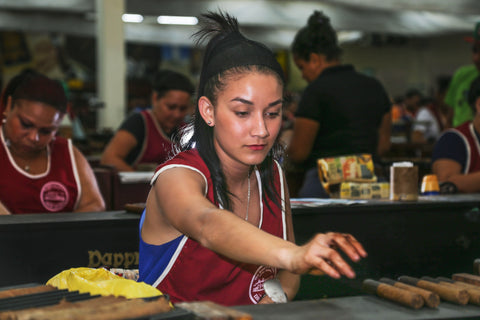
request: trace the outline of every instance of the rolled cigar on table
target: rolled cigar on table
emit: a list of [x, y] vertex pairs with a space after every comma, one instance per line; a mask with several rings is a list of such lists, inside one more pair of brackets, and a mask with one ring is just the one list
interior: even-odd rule
[[466, 273], [456, 273], [458, 274], [453, 274], [452, 277], [453, 280], [458, 281], [469, 283], [475, 285], [480, 286], [480, 276]]
[[460, 286], [467, 288], [476, 289], [474, 290], [480, 291], [480, 286], [478, 286], [468, 283], [460, 281], [456, 281], [449, 278], [443, 277], [437, 277], [436, 279], [440, 280], [440, 281], [453, 283]]
[[58, 289], [54, 287], [49, 285], [41, 285], [37, 286], [20, 288], [9, 289], [1, 291], [0, 292], [0, 299], [18, 296], [30, 294], [32, 294], [56, 290]]
[[421, 295], [407, 290], [401, 289], [391, 285], [370, 279], [365, 279], [363, 283], [362, 287], [365, 292], [372, 294], [378, 295], [378, 296], [401, 304], [408, 307], [415, 309], [421, 308], [424, 304], [424, 300]]
[[458, 287], [458, 288], [462, 288], [466, 290], [469, 295], [469, 303], [477, 305], [480, 305], [480, 287], [466, 283], [457, 281], [454, 281], [450, 279], [441, 277], [437, 277], [437, 278], [440, 282], [441, 283], [449, 283]]
[[469, 300], [469, 295], [465, 290], [459, 289], [444, 285], [440, 285], [440, 284], [408, 276], [401, 276], [397, 279], [404, 283], [420, 287], [424, 289], [432, 291], [438, 294], [441, 299], [458, 304], [462, 305], [466, 305]]
[[439, 306], [440, 302], [440, 298], [438, 294], [434, 292], [427, 290], [414, 286], [393, 280], [394, 279], [384, 278], [380, 278], [379, 281], [387, 284], [419, 294], [423, 299], [425, 303], [425, 305], [431, 308], [436, 308]]
[[[128, 299], [119, 301], [115, 301], [98, 305], [92, 301], [86, 300], [81, 307], [71, 308], [42, 310], [45, 308], [39, 308], [35, 316], [26, 318], [30, 320], [63, 320], [67, 319], [112, 320], [123, 319], [144, 318], [158, 313], [162, 313], [170, 311], [171, 307], [166, 299], [161, 297], [155, 300], [133, 299]], [[78, 302], [69, 304], [70, 307]], [[93, 302], [90, 304], [87, 302]]]
[[43, 317], [47, 314], [51, 314], [51, 312], [55, 312], [59, 311], [83, 308], [87, 307], [92, 308], [99, 307], [104, 305], [126, 301], [126, 298], [121, 297], [109, 296], [101, 296], [103, 297], [94, 298], [86, 300], [75, 302], [69, 302], [65, 300], [61, 300], [58, 304], [42, 307], [35, 307], [18, 310], [4, 311], [0, 312], [0, 320], [30, 320], [39, 318]]
[[472, 289], [468, 287], [464, 286], [460, 284], [456, 284], [453, 280], [447, 279], [451, 281], [445, 281], [438, 278], [426, 277], [422, 277], [421, 279], [429, 281], [438, 283], [442, 285], [450, 286], [457, 289], [464, 290], [468, 293], [469, 297], [469, 301], [467, 301], [471, 304], [480, 305], [480, 290], [474, 288]]

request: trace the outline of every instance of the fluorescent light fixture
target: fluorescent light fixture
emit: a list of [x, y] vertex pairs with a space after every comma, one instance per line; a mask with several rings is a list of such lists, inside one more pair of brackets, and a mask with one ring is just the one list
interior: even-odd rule
[[349, 42], [353, 42], [361, 39], [364, 35], [364, 33], [360, 31], [340, 31], [337, 33], [338, 41], [341, 43]]
[[157, 21], [160, 24], [184, 25], [194, 25], [198, 24], [198, 20], [196, 17], [186, 16], [158, 16]]
[[123, 22], [132, 23], [140, 23], [142, 22], [144, 18], [142, 15], [138, 14], [123, 14], [122, 16], [122, 20]]

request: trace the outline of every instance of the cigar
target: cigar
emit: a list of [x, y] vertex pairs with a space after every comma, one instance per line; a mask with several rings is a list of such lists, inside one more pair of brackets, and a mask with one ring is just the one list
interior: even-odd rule
[[445, 277], [437, 277], [437, 279], [441, 281], [453, 283], [463, 287], [466, 287], [478, 290], [479, 292], [480, 290], [480, 286], [478, 286], [468, 283], [460, 281], [456, 281]]
[[440, 298], [438, 294], [421, 288], [400, 282], [387, 278], [380, 278], [379, 281], [387, 284], [419, 294], [423, 298], [425, 305], [431, 308], [436, 308], [439, 306], [440, 302]]
[[404, 283], [420, 287], [424, 289], [432, 291], [438, 294], [441, 299], [458, 304], [462, 305], [466, 305], [469, 301], [469, 297], [468, 293], [464, 290], [459, 289], [450, 287], [451, 286], [442, 285], [432, 282], [408, 276], [401, 276], [397, 279]]
[[480, 305], [480, 287], [477, 287], [466, 283], [454, 281], [450, 279], [442, 277], [438, 277], [434, 280], [439, 281], [440, 284], [450, 285], [453, 286], [457, 288], [466, 290], [469, 295], [469, 303], [471, 304]]
[[49, 285], [39, 285], [37, 286], [21, 288], [17, 288], [0, 291], [0, 299], [19, 296], [23, 295], [39, 293], [56, 290], [58, 289], [54, 287]]
[[441, 285], [448, 286], [461, 290], [465, 290], [467, 293], [469, 297], [468, 303], [478, 305], [480, 305], [480, 292], [477, 290], [470, 289], [454, 283], [446, 281], [442, 281], [438, 279], [435, 279], [431, 277], [423, 277], [420, 279], [424, 280], [429, 281], [440, 284]]
[[453, 274], [452, 277], [453, 280], [458, 281], [469, 283], [478, 286], [480, 286], [480, 276], [466, 273], [456, 273], [458, 274]]
[[365, 292], [376, 295], [383, 298], [396, 302], [408, 307], [415, 309], [419, 309], [424, 305], [424, 301], [421, 295], [407, 290], [401, 289], [391, 285], [370, 279], [365, 279], [363, 283], [362, 287]]

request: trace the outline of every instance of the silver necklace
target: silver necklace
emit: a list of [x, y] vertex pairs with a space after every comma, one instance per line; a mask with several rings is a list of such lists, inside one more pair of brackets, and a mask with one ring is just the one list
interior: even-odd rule
[[[5, 134], [4, 128], [2, 125], [2, 136], [4, 139], [5, 144], [10, 151], [11, 154], [11, 141], [7, 138]], [[24, 167], [24, 171], [27, 172], [31, 171], [30, 170], [30, 168], [29, 164], [26, 164]]]
[[249, 170], [248, 175], [248, 180], [247, 203], [246, 216], [245, 220], [248, 221], [249, 215], [250, 198], [251, 196], [251, 186], [250, 177], [251, 173]]

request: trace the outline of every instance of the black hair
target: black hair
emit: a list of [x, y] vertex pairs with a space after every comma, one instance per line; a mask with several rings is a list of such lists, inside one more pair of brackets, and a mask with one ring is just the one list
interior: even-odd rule
[[47, 76], [34, 72], [28, 72], [26, 75], [22, 76], [18, 83], [16, 84], [12, 94], [11, 95], [13, 104], [17, 100], [23, 99], [33, 101], [40, 102], [51, 106], [63, 114], [65, 114], [67, 110], [67, 105], [68, 103], [64, 88], [60, 82], [49, 78]]
[[342, 51], [338, 43], [337, 35], [330, 23], [330, 19], [322, 12], [316, 10], [309, 18], [306, 26], [300, 29], [297, 33], [292, 44], [292, 52], [296, 57], [306, 61], [310, 61], [310, 54], [312, 53], [325, 55], [327, 61], [339, 60]]
[[423, 99], [423, 95], [418, 89], [412, 88], [410, 89], [408, 89], [405, 94], [405, 98], [411, 98], [417, 96], [422, 99]]
[[173, 90], [179, 90], [184, 91], [188, 93], [193, 96], [194, 92], [194, 86], [192, 82], [184, 75], [175, 71], [169, 70], [161, 70], [156, 74], [154, 79], [152, 83], [152, 89], [158, 94], [158, 98], [162, 98], [168, 91]]
[[[240, 34], [237, 19], [223, 12], [217, 13], [210, 12], [201, 16], [202, 29], [194, 35], [199, 43], [204, 39], [210, 39], [205, 53], [200, 80], [197, 101], [202, 96], [207, 97], [215, 107], [219, 92], [223, 90], [231, 80], [235, 79], [240, 75], [256, 72], [275, 76], [284, 88], [283, 72], [271, 51], [261, 44], [245, 38]], [[214, 147], [213, 128], [207, 125], [201, 116], [197, 105], [192, 123], [185, 131], [188, 140], [181, 142], [181, 150], [196, 148], [209, 169], [213, 184], [214, 200], [224, 208], [228, 210], [232, 210], [230, 196], [235, 196], [229, 191], [219, 159]], [[274, 175], [273, 171], [275, 158], [279, 160], [283, 151], [278, 138], [262, 163], [257, 166], [262, 180], [263, 200], [270, 199], [278, 206], [280, 206], [280, 198], [274, 186]], [[234, 53], [226, 55], [224, 50], [229, 50], [233, 46], [238, 48]]]
[[470, 106], [472, 109], [474, 116], [476, 113], [476, 102], [479, 97], [480, 99], [480, 76], [478, 76], [478, 77], [474, 79], [470, 86], [468, 93], [468, 102]]
[[38, 74], [37, 72], [32, 69], [28, 68], [11, 78], [3, 90], [0, 99], [0, 112], [3, 114], [7, 106], [8, 100], [8, 98], [12, 96], [18, 86], [27, 78], [32, 75]]

